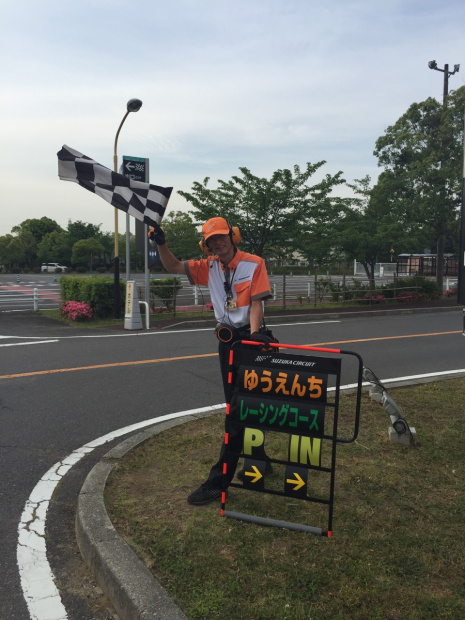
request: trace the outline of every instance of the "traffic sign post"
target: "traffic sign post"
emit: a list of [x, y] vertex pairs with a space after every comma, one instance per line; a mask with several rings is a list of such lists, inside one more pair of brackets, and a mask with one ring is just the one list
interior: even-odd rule
[[[149, 159], [145, 158], [123, 155], [122, 172], [124, 176], [133, 180], [148, 183], [149, 181]], [[146, 225], [142, 222], [136, 219], [135, 226], [136, 249], [142, 254], [145, 255], [145, 243], [146, 233], [145, 235]]]
[[[150, 268], [155, 262], [150, 258], [153, 251], [148, 242], [148, 226], [142, 221], [135, 219], [135, 244], [136, 248], [144, 257], [145, 287], [145, 300], [148, 304], [145, 308], [150, 307]], [[139, 181], [149, 183], [149, 159], [145, 158], [123, 155], [122, 167], [122, 175], [135, 181]], [[129, 242], [129, 215], [126, 213], [126, 246], [127, 278], [129, 281], [129, 263], [130, 259]], [[149, 325], [148, 316], [147, 318], [147, 326]]]
[[143, 158], [123, 155], [123, 175], [128, 178], [132, 180], [144, 182], [148, 182], [149, 176], [149, 158]]
[[[225, 437], [225, 453], [223, 475], [224, 485], [221, 510], [222, 515], [246, 521], [298, 530], [324, 536], [331, 536], [337, 444], [353, 442], [357, 438], [359, 423], [363, 364], [359, 355], [350, 351], [291, 345], [272, 345], [280, 351], [263, 352], [261, 343], [242, 341], [246, 348], [234, 345], [231, 351], [229, 381], [230, 389], [226, 412]], [[244, 458], [243, 483], [231, 482], [228, 486], [297, 499], [327, 507], [327, 528], [307, 525], [226, 510], [226, 489], [228, 477], [228, 463], [235, 458]], [[341, 361], [344, 355], [354, 356], [357, 364], [357, 392], [353, 431], [350, 437], [340, 437], [338, 432]], [[270, 432], [288, 435], [287, 455], [271, 455], [267, 443], [267, 458], [284, 472], [281, 490], [268, 483], [266, 472], [266, 462], [263, 458], [265, 438]], [[281, 349], [294, 349], [308, 354], [282, 353]], [[316, 357], [307, 353], [318, 351], [330, 356]]]

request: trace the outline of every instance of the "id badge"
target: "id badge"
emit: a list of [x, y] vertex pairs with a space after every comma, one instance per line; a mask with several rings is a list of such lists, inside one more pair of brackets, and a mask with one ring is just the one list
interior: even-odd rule
[[232, 299], [226, 301], [225, 306], [226, 311], [230, 312], [236, 310], [237, 308], [237, 304], [236, 300]]

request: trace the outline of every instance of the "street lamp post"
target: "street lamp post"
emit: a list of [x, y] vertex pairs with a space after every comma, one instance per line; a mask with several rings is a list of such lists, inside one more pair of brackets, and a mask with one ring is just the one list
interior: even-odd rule
[[437, 66], [437, 62], [434, 60], [429, 61], [428, 65], [430, 69], [439, 71], [444, 73], [443, 101], [443, 105], [446, 106], [446, 101], [448, 94], [448, 78], [458, 72], [460, 68], [460, 64], [454, 64], [454, 71], [449, 71], [449, 65], [445, 64], [443, 69], [441, 69]]
[[[442, 296], [443, 290], [444, 257], [444, 234], [440, 234], [438, 238], [437, 247], [436, 272], [437, 282], [439, 287], [439, 292]], [[436, 60], [433, 60], [428, 63], [429, 68], [433, 70], [439, 71], [444, 73], [443, 102], [443, 108], [446, 108], [448, 92], [448, 82], [449, 76], [451, 76], [458, 72], [460, 68], [460, 64], [454, 64], [454, 71], [449, 71], [449, 65], [445, 64], [443, 69], [438, 68]], [[445, 192], [444, 186], [441, 190], [441, 194], [444, 200]]]
[[[115, 206], [114, 213], [115, 230], [114, 235], [114, 315], [115, 319], [120, 319], [120, 293], [119, 284], [120, 276], [119, 253], [118, 230], [118, 210]], [[117, 146], [119, 134], [124, 123], [127, 117], [130, 113], [139, 111], [142, 105], [142, 101], [138, 99], [130, 99], [127, 103], [127, 111], [120, 124], [115, 137], [114, 146], [114, 171], [118, 173], [118, 167]]]

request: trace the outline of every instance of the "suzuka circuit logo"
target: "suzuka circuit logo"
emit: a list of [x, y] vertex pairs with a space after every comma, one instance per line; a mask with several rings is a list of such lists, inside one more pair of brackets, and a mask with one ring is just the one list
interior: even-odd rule
[[255, 359], [256, 362], [261, 362], [265, 361], [270, 360], [272, 359], [272, 355], [257, 355]]

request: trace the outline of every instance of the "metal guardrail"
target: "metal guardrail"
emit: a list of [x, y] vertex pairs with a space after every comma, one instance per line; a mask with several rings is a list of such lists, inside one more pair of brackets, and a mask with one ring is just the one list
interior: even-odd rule
[[[317, 306], [334, 302], [338, 305], [359, 302], [370, 305], [374, 303], [389, 303], [389, 300], [370, 298], [367, 290], [357, 286], [359, 282], [365, 284], [367, 278], [353, 278], [338, 276], [311, 276], [299, 275], [273, 276], [269, 274], [273, 297], [266, 304], [270, 306], [279, 307], [306, 305]], [[18, 311], [52, 309], [57, 309], [62, 305], [59, 286], [52, 289], [49, 284], [44, 286], [34, 286], [33, 282], [23, 284], [10, 282], [4, 285], [0, 284], [0, 311]], [[210, 314], [211, 297], [207, 287], [191, 285], [186, 276], [180, 276], [182, 287], [170, 301], [175, 313], [186, 308]], [[166, 305], [161, 298], [149, 300], [145, 298], [145, 288], [139, 278], [137, 283], [140, 299], [148, 302], [156, 312], [168, 313]], [[456, 279], [448, 279], [444, 283], [446, 291], [456, 284]], [[393, 293], [408, 290], [402, 287], [397, 288], [392, 284]], [[327, 286], [329, 280], [333, 285], [331, 289]], [[379, 281], [386, 284], [386, 279]], [[171, 276], [163, 275], [163, 278]]]
[[17, 286], [0, 286], [0, 312], [10, 311], [13, 312], [33, 310], [35, 311], [57, 309], [61, 306], [61, 297], [59, 291], [28, 286], [22, 286], [18, 284]]

